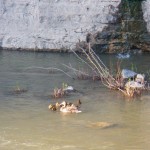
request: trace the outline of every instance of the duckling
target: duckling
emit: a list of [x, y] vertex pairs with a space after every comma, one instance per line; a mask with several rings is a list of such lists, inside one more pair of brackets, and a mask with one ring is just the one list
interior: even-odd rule
[[57, 102], [55, 103], [56, 109], [59, 109], [60, 108], [60, 104]]
[[47, 107], [51, 110], [56, 111], [57, 110], [56, 105], [53, 105], [51, 104]]

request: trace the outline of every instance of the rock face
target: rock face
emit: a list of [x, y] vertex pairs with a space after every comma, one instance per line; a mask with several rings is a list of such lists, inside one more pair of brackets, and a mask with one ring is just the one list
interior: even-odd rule
[[147, 26], [147, 29], [148, 33], [147, 34], [143, 34], [143, 36], [141, 38], [141, 43], [143, 43], [143, 46], [142, 44], [141, 49], [143, 49], [145, 51], [149, 51], [150, 53], [150, 1], [148, 0], [144, 1], [142, 3], [143, 16]]
[[[139, 0], [122, 0], [120, 5], [119, 6], [119, 12], [117, 15], [117, 19], [115, 23], [112, 23], [105, 27], [102, 32], [96, 33], [98, 34], [94, 36], [95, 38], [95, 49], [101, 52], [107, 52], [111, 53], [122, 52], [129, 52], [127, 51], [133, 52], [137, 52], [146, 51], [150, 51], [150, 35], [146, 29], [150, 30], [148, 25], [150, 25], [150, 12], [149, 8], [150, 6], [150, 2], [149, 0], [145, 1]], [[144, 21], [143, 17], [143, 15], [146, 21]], [[146, 25], [146, 22], [147, 22], [147, 27]]]
[[92, 33], [93, 34], [98, 31], [102, 31], [109, 23], [114, 23], [117, 17], [113, 14], [116, 14], [118, 10], [118, 6], [122, 0], [92, 0], [94, 1], [88, 0], [0, 0], [0, 47], [7, 48], [35, 49], [33, 50], [41, 49], [47, 50], [68, 49], [74, 49], [76, 45], [75, 44], [79, 41], [85, 41], [88, 33]]
[[142, 2], [142, 6], [144, 19], [147, 24], [147, 29], [149, 33], [150, 31], [150, 1], [149, 0], [145, 0], [147, 1]]

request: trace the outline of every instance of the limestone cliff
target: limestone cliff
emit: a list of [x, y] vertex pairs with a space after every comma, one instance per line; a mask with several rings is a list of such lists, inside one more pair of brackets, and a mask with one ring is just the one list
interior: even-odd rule
[[150, 31], [150, 0], [145, 0], [147, 1], [143, 1], [142, 3], [143, 15], [144, 19], [147, 24], [147, 29], [149, 33]]
[[148, 0], [147, 1], [143, 0], [122, 0], [119, 6], [119, 11], [117, 15], [117, 19], [115, 23], [111, 24], [104, 28], [102, 32], [97, 32], [97, 33], [94, 37], [95, 41], [94, 45], [98, 51], [103, 52], [115, 53], [118, 52], [138, 52], [142, 50], [143, 51], [150, 51], [150, 34], [147, 32], [150, 31], [150, 11], [149, 9], [150, 5], [150, 1]]
[[46, 49], [50, 50], [54, 49], [55, 50], [64, 48], [67, 49], [75, 49], [75, 44], [79, 41], [85, 41], [86, 35], [89, 33], [94, 33], [98, 31], [102, 31], [104, 27], [111, 23], [115, 22], [116, 18], [114, 15], [118, 10], [118, 6], [121, 0], [0, 0], [0, 47], [7, 48], [36, 49]]
[[150, 51], [150, 0], [0, 0], [0, 47], [5, 48], [33, 50], [51, 50], [58, 51], [63, 50], [76, 49], [77, 44], [86, 48], [86, 42], [90, 41], [94, 48], [98, 49], [101, 52], [107, 52], [111, 53], [129, 50], [134, 49], [141, 49], [144, 51]]

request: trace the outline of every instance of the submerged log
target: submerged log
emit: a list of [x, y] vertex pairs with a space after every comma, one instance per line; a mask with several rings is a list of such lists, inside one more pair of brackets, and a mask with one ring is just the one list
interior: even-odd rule
[[118, 124], [106, 122], [94, 122], [92, 123], [91, 123], [87, 126], [94, 128], [106, 129], [107, 128], [116, 127]]

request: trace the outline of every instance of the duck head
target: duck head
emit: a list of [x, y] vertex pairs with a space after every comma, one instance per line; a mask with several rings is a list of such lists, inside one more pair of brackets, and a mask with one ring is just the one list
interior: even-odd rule
[[55, 105], [57, 109], [58, 107], [59, 109], [60, 105], [57, 101]]
[[65, 101], [63, 101], [60, 105], [60, 107], [66, 107], [67, 106], [67, 102]]

